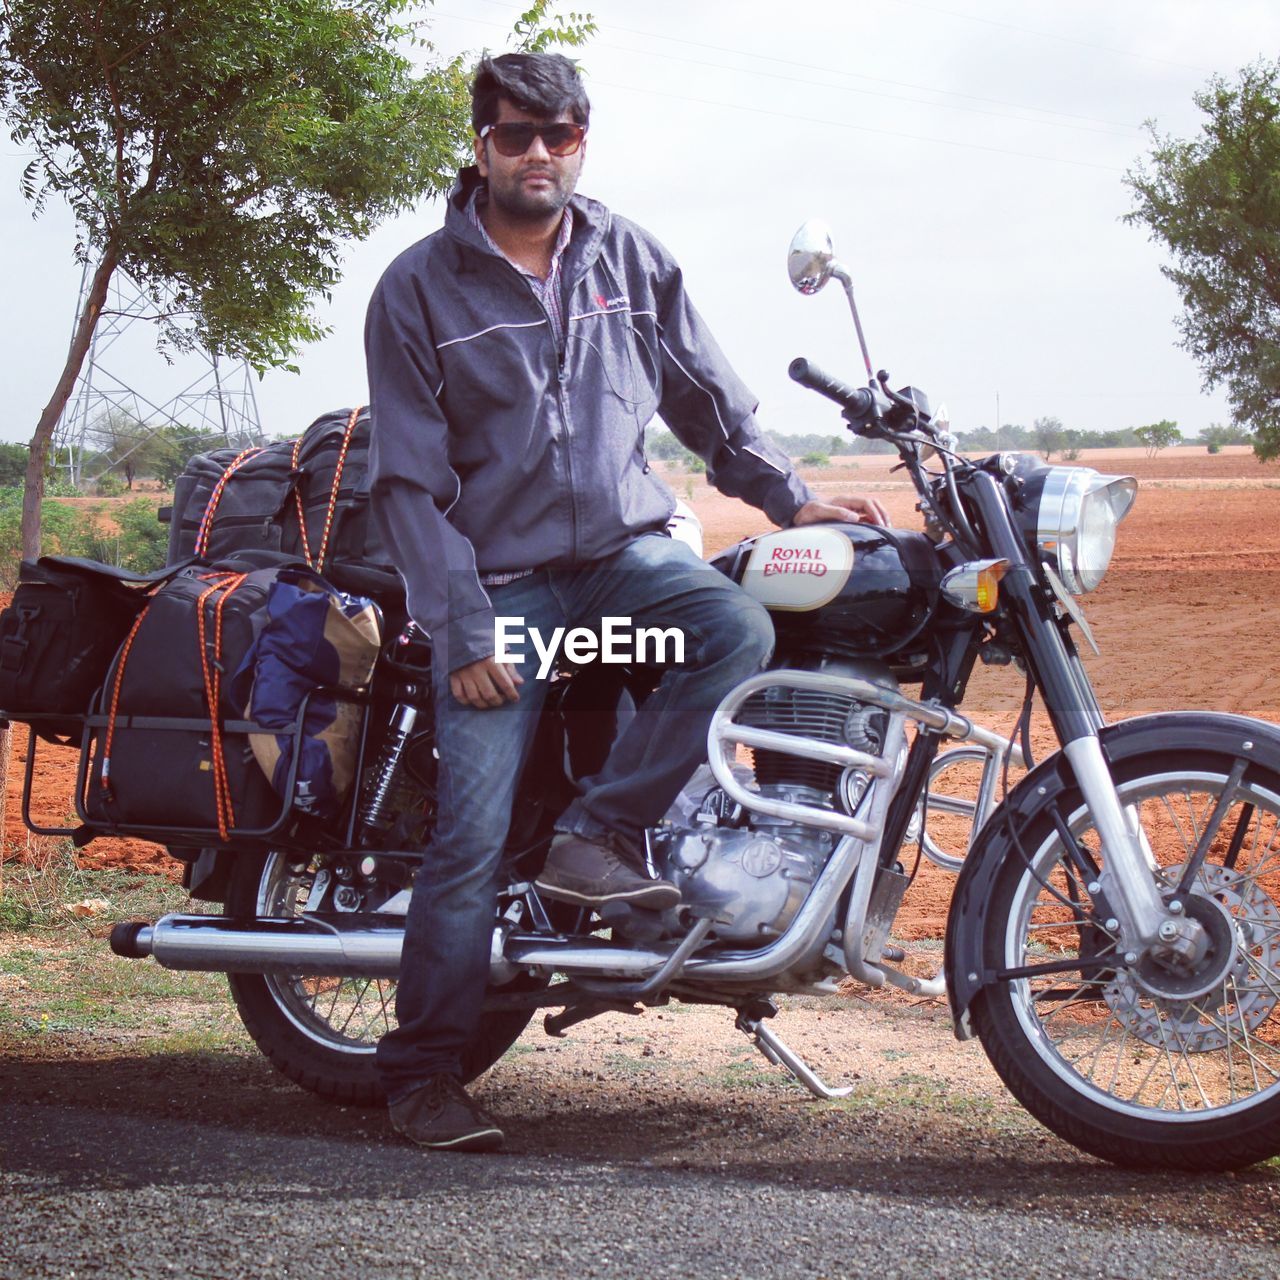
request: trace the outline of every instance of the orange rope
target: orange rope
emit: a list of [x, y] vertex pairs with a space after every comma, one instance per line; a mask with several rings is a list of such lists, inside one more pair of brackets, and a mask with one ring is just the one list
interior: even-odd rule
[[[226, 768], [220, 719], [222, 610], [227, 598], [245, 581], [248, 575], [243, 573], [221, 572], [200, 577], [212, 583], [197, 599], [197, 628], [203, 678], [211, 723], [211, 756], [219, 834], [224, 841], [235, 824], [234, 807]], [[218, 597], [214, 607], [214, 665], [211, 671], [208, 653], [205, 612], [206, 601], [216, 593]]]
[[[316, 565], [312, 558], [306, 521], [305, 507], [301, 491], [301, 486], [295, 482], [294, 489], [294, 495], [299, 522], [300, 536], [304, 558], [310, 568], [315, 569]], [[300, 450], [302, 443], [302, 437], [298, 437], [294, 442], [291, 459], [291, 471], [298, 472]]]
[[250, 458], [263, 451], [261, 447], [249, 447], [242, 451], [227, 467], [212, 491], [201, 520], [194, 546], [194, 555], [204, 558], [206, 551], [214, 517], [227, 483], [233, 474]]
[[338, 500], [341, 479], [351, 441], [362, 406], [357, 406], [351, 413], [344, 434], [335, 469], [323, 532], [318, 561], [312, 567], [319, 572], [323, 572], [331, 530]]
[[110, 759], [116, 724], [118, 706], [126, 664], [137, 633], [150, 607], [149, 601], [134, 621], [123, 645], [114, 680], [106, 733], [103, 750], [100, 784], [103, 791], [110, 793]]

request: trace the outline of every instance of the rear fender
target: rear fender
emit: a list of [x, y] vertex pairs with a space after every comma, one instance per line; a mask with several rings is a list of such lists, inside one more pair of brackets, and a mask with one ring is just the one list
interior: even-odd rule
[[[983, 947], [987, 910], [999, 872], [1014, 850], [1008, 827], [1012, 820], [1019, 832], [1027, 832], [1063, 794], [1076, 788], [1074, 773], [1061, 750], [1038, 765], [1012, 791], [983, 828], [966, 857], [956, 883], [947, 922], [945, 956], [948, 996], [958, 1039], [969, 1039], [973, 1034], [968, 1013], [973, 1000], [991, 978], [984, 966]], [[1220, 752], [1229, 765], [1243, 753], [1280, 775], [1280, 726], [1240, 716], [1202, 712], [1172, 712], [1129, 719], [1104, 727], [1099, 733], [1104, 755], [1113, 767], [1146, 755], [1167, 756], [1171, 751]]]

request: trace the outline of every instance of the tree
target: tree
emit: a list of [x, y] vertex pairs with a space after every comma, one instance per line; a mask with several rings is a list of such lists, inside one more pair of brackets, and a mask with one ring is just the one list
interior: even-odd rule
[[1217, 424], [1211, 424], [1199, 432], [1199, 440], [1207, 446], [1210, 452], [1219, 452], [1223, 446], [1254, 443], [1250, 434], [1240, 428]]
[[1182, 437], [1176, 423], [1168, 420], [1162, 421], [1135, 429], [1134, 434], [1146, 448], [1148, 458], [1152, 457], [1164, 448], [1180, 442]]
[[[52, 193], [67, 200], [79, 224], [77, 256], [96, 265], [64, 369], [31, 439], [22, 519], [24, 556], [39, 552], [39, 512], [50, 436], [74, 385], [117, 268], [125, 271], [155, 298], [165, 340], [178, 346], [195, 342], [259, 368], [286, 367], [299, 344], [324, 336], [310, 304], [337, 283], [343, 243], [367, 236], [383, 218], [448, 189], [468, 140], [469, 101], [464, 60], [439, 58], [404, 16], [413, 0], [222, 0], [216, 5], [137, 4], [132, 0], [7, 0], [0, 21], [0, 110], [18, 143], [34, 151], [22, 187], [38, 213]], [[594, 27], [574, 14], [546, 25], [551, 0], [536, 0], [516, 26], [522, 48], [582, 42]], [[404, 46], [415, 43], [427, 52], [427, 69], [417, 74]]]
[[1062, 421], [1053, 415], [1034, 419], [1033, 432], [1037, 449], [1047, 461], [1054, 452], [1062, 447], [1064, 431]]
[[1280, 455], [1280, 180], [1280, 62], [1261, 60], [1242, 70], [1233, 85], [1216, 76], [1193, 100], [1206, 117], [1199, 136], [1186, 142], [1161, 135], [1150, 125], [1153, 148], [1149, 161], [1125, 176], [1139, 202], [1126, 221], [1147, 225], [1153, 240], [1165, 243], [1174, 262], [1161, 270], [1178, 288], [1185, 310], [1179, 324], [1183, 345], [1198, 361], [1207, 387], [1225, 385], [1236, 424], [1254, 430], [1253, 449], [1262, 460]]

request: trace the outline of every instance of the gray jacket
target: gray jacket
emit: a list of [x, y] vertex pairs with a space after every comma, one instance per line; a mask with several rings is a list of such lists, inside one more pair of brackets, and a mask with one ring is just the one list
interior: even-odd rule
[[409, 612], [432, 637], [449, 671], [493, 653], [494, 611], [479, 576], [486, 573], [589, 562], [613, 553], [643, 532], [663, 529], [676, 504], [670, 490], [649, 468], [644, 452], [644, 428], [658, 412], [678, 438], [707, 462], [709, 479], [724, 493], [747, 500], [783, 526], [812, 495], [781, 453], [762, 437], [754, 417], [756, 402], [731, 369], [684, 291], [680, 270], [665, 249], [645, 231], [590, 199], [574, 196], [574, 231], [562, 264], [566, 341], [558, 350], [546, 312], [516, 268], [487, 246], [465, 212], [479, 173], [465, 169], [450, 199], [444, 227], [403, 252], [385, 272], [370, 301], [365, 334], [373, 422], [371, 459], [373, 512], [406, 585]]

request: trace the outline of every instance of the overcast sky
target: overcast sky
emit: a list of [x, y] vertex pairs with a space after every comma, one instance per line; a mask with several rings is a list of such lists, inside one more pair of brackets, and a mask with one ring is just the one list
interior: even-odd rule
[[[1176, 344], [1177, 297], [1158, 270], [1164, 257], [1142, 231], [1119, 221], [1131, 202], [1121, 176], [1147, 149], [1143, 120], [1183, 137], [1200, 127], [1191, 95], [1211, 77], [1280, 51], [1280, 6], [1272, 0], [878, 0], [573, 0], [599, 21], [599, 35], [580, 52], [594, 109], [582, 190], [646, 226], [675, 251], [695, 301], [760, 403], [765, 426], [782, 431], [840, 430], [839, 414], [785, 378], [788, 360], [801, 353], [853, 379], [861, 375], [854, 334], [839, 288], [803, 299], [786, 282], [785, 251], [795, 228], [810, 215], [824, 217], [854, 278], [873, 360], [946, 404], [959, 431], [997, 420], [1022, 423], [1053, 413], [1069, 427], [1106, 430], [1172, 417], [1186, 436], [1228, 416], [1224, 399], [1201, 393], [1198, 371]], [[0, 312], [6, 402], [0, 439], [28, 439], [65, 358], [80, 275], [72, 256], [74, 224], [56, 202], [35, 222], [18, 189], [22, 150], [6, 138], [0, 152], [0, 214], [8, 304]], [[366, 301], [383, 268], [400, 250], [440, 225], [442, 206], [428, 203], [349, 249], [343, 282], [321, 314], [333, 335], [301, 353], [301, 374], [269, 373], [256, 390], [266, 433], [295, 433], [323, 411], [367, 400], [361, 336]], [[441, 52], [503, 48], [520, 0], [438, 0], [431, 30]], [[185, 380], [134, 342], [113, 352], [116, 373], [161, 403]]]

